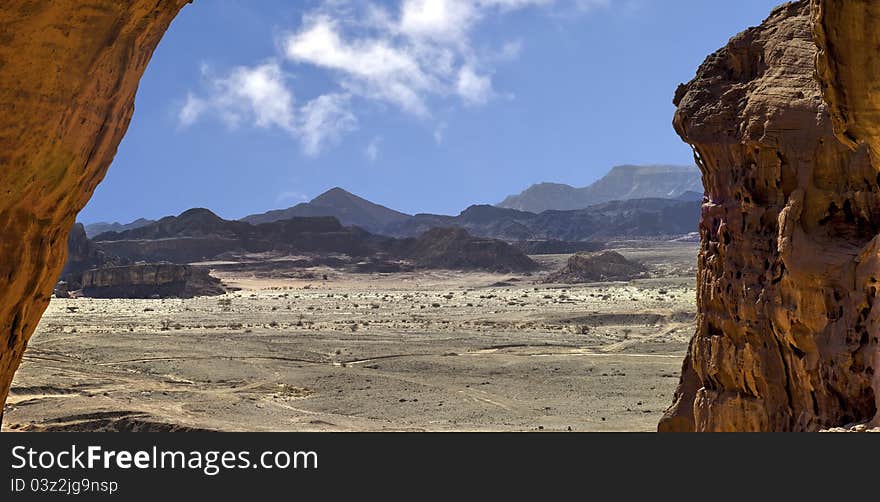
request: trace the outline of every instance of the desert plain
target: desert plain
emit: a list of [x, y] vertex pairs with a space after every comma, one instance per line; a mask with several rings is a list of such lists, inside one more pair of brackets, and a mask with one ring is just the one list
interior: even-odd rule
[[689, 340], [695, 329], [697, 244], [686, 242], [623, 242], [614, 250], [649, 267], [650, 277], [615, 283], [549, 284], [542, 279], [565, 263], [567, 255], [534, 256], [541, 270], [527, 275], [429, 270], [383, 274], [352, 273], [326, 268], [292, 269], [265, 267], [249, 271], [217, 264], [213, 274], [238, 290], [218, 297], [143, 300], [53, 299], [30, 343], [12, 387], [1, 426], [12, 431], [652, 431], [671, 400]]

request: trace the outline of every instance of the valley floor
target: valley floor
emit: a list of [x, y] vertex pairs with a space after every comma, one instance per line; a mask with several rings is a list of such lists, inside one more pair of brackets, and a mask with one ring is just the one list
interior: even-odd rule
[[[390, 274], [348, 274], [329, 269], [217, 274], [226, 282], [243, 289], [225, 296], [187, 300], [53, 300], [32, 340], [13, 385], [3, 423], [4, 430], [68, 430], [429, 431], [651, 431], [672, 399], [687, 343], [694, 330], [696, 244], [682, 243], [625, 248], [617, 250], [648, 265], [656, 277], [624, 283], [567, 286], [539, 284], [543, 272], [529, 276], [439, 271]], [[559, 267], [567, 256], [537, 257], [548, 271]]]

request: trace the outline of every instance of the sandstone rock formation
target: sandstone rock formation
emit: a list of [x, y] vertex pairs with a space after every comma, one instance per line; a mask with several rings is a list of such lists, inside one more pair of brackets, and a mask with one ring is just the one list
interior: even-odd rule
[[134, 97], [141, 76], [153, 52], [173, 18], [189, 0], [58, 0], [38, 2], [30, 0], [5, 0], [0, 11], [0, 183], [0, 379], [0, 403], [5, 402], [10, 384], [27, 344], [46, 306], [65, 261], [68, 234], [78, 211], [82, 209], [105, 174], [132, 116]]
[[[677, 90], [674, 128], [692, 146], [703, 175], [707, 198], [702, 211], [698, 285], [698, 331], [692, 341], [675, 402], [658, 427], [662, 431], [812, 431], [871, 419], [876, 413], [874, 378], [880, 367], [877, 359], [880, 310], [875, 307], [880, 272], [880, 175], [869, 151], [856, 140], [874, 134], [869, 127], [855, 125], [874, 116], [869, 94], [877, 89], [855, 75], [877, 65], [876, 43], [857, 46], [874, 33], [859, 16], [880, 8], [867, 1], [819, 1], [820, 36], [831, 32], [849, 39], [841, 45], [829, 44], [838, 52], [827, 54], [822, 65], [832, 109], [826, 106], [816, 74], [817, 46], [813, 39], [811, 5], [806, 0], [779, 6], [761, 26], [744, 31], [704, 62], [693, 81]], [[841, 134], [835, 136], [832, 115]]]
[[570, 284], [606, 281], [627, 281], [647, 276], [648, 269], [640, 263], [629, 260], [619, 253], [612, 251], [597, 253], [578, 253], [571, 257], [562, 269], [549, 275], [544, 282], [549, 283], [561, 283]]
[[[880, 91], [876, 84], [880, 78], [880, 59], [876, 48], [880, 45], [880, 36], [877, 29], [880, 24], [880, 4], [871, 0], [813, 0], [814, 39], [819, 49], [817, 61], [817, 72], [832, 118], [836, 135], [840, 141], [855, 150], [868, 147], [874, 166], [878, 166], [880, 150]], [[875, 401], [875, 416], [866, 427], [880, 427], [880, 341], [877, 334], [877, 313], [867, 314], [870, 319], [869, 329], [874, 352], [872, 368], [876, 370], [873, 375], [873, 390]], [[867, 247], [859, 279], [864, 281], [869, 274], [872, 285], [878, 272], [877, 255], [880, 245], [876, 236]], [[871, 286], [872, 297], [870, 303], [872, 309], [874, 287]], [[880, 186], [880, 172], [875, 179]]]
[[210, 276], [207, 269], [185, 265], [164, 264], [141, 264], [103, 268], [84, 272], [81, 279], [83, 296], [95, 298], [190, 298], [198, 296], [210, 296], [221, 295], [226, 292], [220, 280]]
[[817, 71], [838, 137], [842, 142], [855, 149], [862, 144], [868, 145], [874, 154], [880, 153], [880, 89], [876, 84], [880, 74], [880, 60], [877, 49], [880, 39], [880, 33], [877, 28], [880, 23], [880, 3], [872, 0], [813, 0], [814, 34], [816, 43], [820, 49], [817, 65]]

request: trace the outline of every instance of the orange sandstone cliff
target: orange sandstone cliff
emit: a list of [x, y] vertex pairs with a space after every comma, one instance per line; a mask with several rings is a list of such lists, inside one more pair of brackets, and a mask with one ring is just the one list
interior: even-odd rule
[[[809, 431], [871, 420], [878, 410], [875, 397], [880, 309], [875, 308], [880, 277], [880, 173], [868, 149], [855, 139], [870, 134], [870, 127], [855, 127], [849, 120], [871, 119], [874, 110], [864, 88], [856, 96], [839, 90], [830, 94], [841, 104], [829, 109], [816, 74], [817, 46], [814, 40], [811, 4], [803, 0], [778, 7], [761, 26], [742, 32], [700, 66], [696, 78], [676, 92], [675, 129], [692, 146], [703, 173], [707, 199], [702, 212], [698, 281], [698, 330], [691, 344], [675, 400], [658, 427], [662, 431]], [[831, 79], [857, 86], [866, 85], [854, 65], [869, 65], [876, 58], [861, 53], [856, 39], [844, 67], [851, 72]], [[859, 2], [841, 1], [833, 2], [843, 12]], [[839, 18], [833, 18], [831, 30], [836, 32]], [[825, 56], [827, 67], [838, 55]], [[867, 103], [863, 108], [852, 108], [852, 103]]]
[[65, 261], [67, 236], [78, 211], [82, 209], [103, 177], [128, 126], [139, 81], [156, 46], [177, 13], [190, 0], [5, 0], [0, 11], [0, 403], [4, 403], [13, 377], [30, 338], [46, 306]]

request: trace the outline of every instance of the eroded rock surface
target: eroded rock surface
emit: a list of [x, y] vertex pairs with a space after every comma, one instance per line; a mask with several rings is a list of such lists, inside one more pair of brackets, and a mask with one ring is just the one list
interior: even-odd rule
[[163, 263], [161, 264], [139, 264], [104, 268], [86, 271], [82, 275], [82, 294], [87, 297], [100, 298], [192, 298], [198, 296], [212, 296], [225, 294], [226, 290], [219, 279], [210, 276], [207, 269], [185, 265]]
[[[880, 178], [866, 147], [838, 140], [816, 74], [817, 46], [813, 39], [810, 2], [802, 1], [779, 6], [763, 24], [734, 37], [727, 46], [709, 57], [699, 70], [695, 79], [676, 92], [675, 129], [693, 147], [704, 177], [707, 199], [703, 206], [698, 281], [698, 330], [691, 344], [675, 403], [659, 426], [660, 431], [810, 431], [870, 420], [876, 412], [873, 378], [878, 366], [878, 309], [874, 309], [880, 272], [877, 235], [880, 223]], [[851, 2], [840, 0], [835, 10]]]
[[817, 65], [817, 71], [835, 126], [835, 131], [842, 142], [854, 148], [866, 143], [875, 154], [880, 153], [880, 88], [876, 84], [880, 78], [880, 58], [877, 53], [880, 42], [880, 3], [873, 0], [812, 0], [815, 40], [820, 49]]
[[56, 281], [65, 262], [68, 232], [74, 223], [76, 213], [85, 205], [108, 168], [131, 119], [138, 82], [153, 52], [173, 18], [189, 0], [55, 0], [51, 1], [5, 0], [0, 11], [0, 196], [0, 404], [5, 401], [11, 381], [28, 341], [49, 301]]

